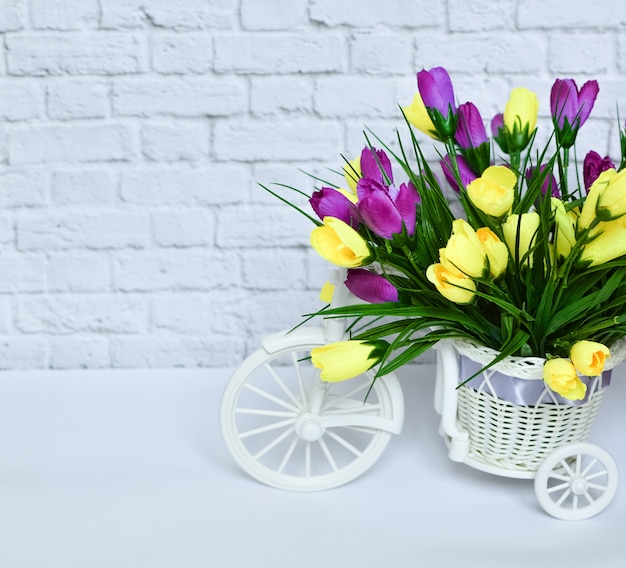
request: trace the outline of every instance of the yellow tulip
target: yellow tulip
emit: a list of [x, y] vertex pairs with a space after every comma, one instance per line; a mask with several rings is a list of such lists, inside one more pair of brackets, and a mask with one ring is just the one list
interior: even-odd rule
[[471, 277], [482, 277], [486, 269], [486, 254], [473, 228], [464, 219], [457, 219], [453, 221], [452, 228], [453, 233], [449, 239], [445, 249], [440, 249], [440, 262], [450, 271], [456, 271]]
[[356, 195], [356, 188], [358, 181], [362, 175], [360, 165], [360, 156], [359, 156], [353, 160], [348, 161], [348, 162], [343, 168], [344, 173], [344, 177], [352, 195]]
[[598, 376], [603, 372], [606, 360], [610, 355], [610, 350], [602, 343], [587, 340], [583, 340], [575, 343], [570, 350], [570, 357], [574, 366], [579, 373], [586, 376]]
[[598, 217], [604, 221], [608, 221], [616, 219], [626, 214], [626, 170], [623, 170], [611, 176], [607, 184], [600, 193], [598, 199], [596, 206], [596, 212]]
[[491, 278], [497, 278], [506, 270], [508, 262], [509, 256], [507, 245], [499, 239], [497, 235], [487, 227], [476, 229], [476, 235], [480, 241], [489, 261], [489, 269]]
[[603, 222], [593, 231], [594, 237], [590, 242], [583, 247], [580, 259], [580, 263], [589, 263], [589, 266], [597, 266], [620, 257], [626, 254], [626, 218], [623, 216], [613, 221]]
[[490, 166], [484, 171], [482, 175], [471, 182], [467, 186], [467, 194], [471, 202], [480, 210], [488, 215], [498, 218], [502, 217], [510, 211], [514, 200], [514, 190], [517, 180], [516, 174], [511, 170], [504, 166]]
[[417, 92], [414, 97], [412, 103], [408, 106], [402, 108], [408, 122], [422, 132], [435, 139], [439, 140], [435, 127], [430, 117], [419, 92]]
[[578, 230], [582, 231], [588, 228], [597, 216], [597, 207], [600, 196], [604, 191], [617, 173], [615, 169], [609, 169], [602, 172], [594, 182], [589, 189], [578, 220]]
[[470, 278], [461, 274], [456, 271], [450, 271], [439, 262], [428, 267], [426, 274], [428, 280], [434, 284], [439, 293], [447, 299], [458, 304], [467, 304], [471, 302], [475, 296], [476, 286], [475, 282]]
[[[534, 212], [529, 212], [521, 215], [515, 214], [508, 217], [502, 227], [504, 237], [510, 253], [517, 261], [521, 261], [526, 253], [530, 250], [534, 243], [540, 223], [540, 218], [538, 213]], [[532, 259], [530, 258], [525, 261], [531, 264]], [[518, 237], [518, 228], [519, 230], [519, 240]], [[519, 248], [516, 250], [517, 243]]]
[[572, 400], [580, 400], [584, 398], [587, 387], [580, 379], [577, 374], [576, 369], [571, 361], [561, 358], [554, 358], [546, 361], [543, 368], [543, 378], [546, 385], [553, 391], [567, 399]]
[[[527, 145], [530, 136], [536, 126], [537, 121], [539, 104], [537, 96], [535, 93], [525, 88], [515, 88], [511, 92], [503, 114], [504, 125], [509, 135], [509, 141], [514, 142], [512, 150], [521, 150]], [[519, 140], [515, 140], [516, 136], [520, 136]]]
[[366, 372], [380, 360], [380, 349], [378, 345], [370, 342], [354, 340], [348, 340], [328, 344], [311, 350], [311, 361], [315, 367], [321, 369], [320, 377], [323, 381], [336, 382], [347, 380]]
[[361, 266], [369, 262], [371, 252], [367, 243], [357, 232], [346, 223], [335, 217], [325, 217], [321, 226], [317, 227], [311, 232], [310, 239], [311, 244], [321, 257], [338, 266], [350, 268]]
[[551, 207], [555, 217], [556, 230], [555, 239], [555, 249], [558, 256], [563, 257], [567, 257], [576, 242], [576, 235], [575, 222], [572, 216], [568, 214], [562, 201], [552, 196], [551, 201]]

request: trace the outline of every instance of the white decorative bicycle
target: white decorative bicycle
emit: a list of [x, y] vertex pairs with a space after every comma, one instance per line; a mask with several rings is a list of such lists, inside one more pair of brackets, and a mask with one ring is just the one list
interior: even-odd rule
[[[262, 483], [281, 489], [295, 491], [315, 491], [338, 487], [356, 478], [368, 470], [383, 453], [392, 435], [401, 433], [404, 416], [404, 399], [397, 376], [389, 374], [372, 381], [375, 373], [371, 371], [344, 382], [334, 383], [323, 382], [310, 360], [310, 349], [347, 338], [346, 319], [325, 319], [322, 327], [302, 327], [270, 335], [263, 340], [262, 347], [243, 361], [228, 380], [221, 402], [220, 415], [223, 438], [234, 459], [245, 472]], [[499, 399], [490, 389], [489, 372], [480, 388], [459, 385], [458, 371], [459, 349], [455, 342], [445, 339], [437, 345], [435, 409], [441, 416], [440, 432], [448, 446], [450, 459], [493, 474], [509, 477], [534, 479], [536, 496], [544, 511], [557, 518], [571, 520], [588, 518], [600, 512], [612, 501], [617, 489], [618, 473], [615, 461], [605, 450], [585, 442], [605, 389], [599, 380], [592, 385], [588, 403], [574, 407], [551, 403], [520, 407]], [[343, 306], [355, 300], [344, 285], [345, 270], [333, 270], [330, 282], [336, 285], [331, 307]]]

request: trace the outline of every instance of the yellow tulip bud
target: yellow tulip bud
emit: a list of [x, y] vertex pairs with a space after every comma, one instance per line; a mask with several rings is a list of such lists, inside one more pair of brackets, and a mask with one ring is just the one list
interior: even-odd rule
[[626, 170], [623, 170], [611, 176], [607, 184], [600, 193], [598, 199], [596, 206], [596, 212], [598, 217], [604, 221], [614, 220], [626, 214]]
[[626, 254], [626, 218], [622, 217], [612, 221], [600, 223], [597, 228], [593, 232], [594, 238], [583, 247], [580, 258], [580, 263], [589, 263], [589, 266], [597, 266], [620, 257]]
[[489, 269], [491, 278], [497, 278], [506, 270], [508, 262], [509, 256], [507, 245], [499, 239], [499, 237], [492, 231], [488, 228], [484, 227], [476, 230], [476, 235], [480, 241], [489, 261]]
[[567, 399], [572, 400], [580, 400], [584, 398], [587, 387], [580, 379], [577, 374], [576, 369], [571, 361], [561, 358], [554, 358], [546, 361], [543, 368], [543, 378], [546, 385], [552, 390]]
[[[518, 261], [522, 261], [525, 254], [529, 252], [535, 241], [540, 223], [540, 218], [537, 212], [529, 212], [521, 215], [515, 214], [508, 217], [502, 227], [503, 232], [510, 254]], [[531, 265], [532, 259], [528, 258], [526, 261]], [[517, 243], [519, 248], [516, 248]]]
[[439, 293], [447, 299], [455, 303], [462, 304], [467, 304], [471, 302], [475, 296], [476, 286], [475, 282], [470, 278], [461, 274], [456, 271], [450, 271], [442, 263], [436, 263], [428, 267], [426, 274], [428, 280], [434, 284]]
[[361, 266], [369, 262], [371, 252], [367, 243], [358, 232], [336, 217], [325, 217], [321, 226], [315, 228], [311, 233], [310, 238], [311, 244], [318, 254], [330, 262], [339, 266], [350, 268]]
[[311, 350], [311, 361], [315, 367], [321, 369], [320, 377], [323, 381], [336, 382], [347, 380], [366, 372], [380, 360], [381, 352], [380, 346], [375, 343], [355, 340], [348, 340], [328, 344]]
[[464, 219], [457, 219], [453, 221], [452, 229], [453, 233], [447, 243], [446, 247], [440, 251], [440, 262], [450, 271], [456, 271], [471, 277], [482, 277], [486, 269], [486, 254], [473, 228]]
[[551, 201], [551, 207], [555, 217], [556, 230], [555, 239], [555, 247], [557, 255], [563, 257], [567, 257], [576, 242], [576, 235], [575, 222], [572, 216], [568, 214], [562, 201], [552, 196]]
[[602, 172], [590, 187], [578, 220], [578, 231], [586, 230], [597, 217], [597, 207], [600, 196], [609, 184], [611, 180], [616, 174], [616, 169], [609, 169]]
[[516, 88], [511, 91], [510, 96], [505, 108], [503, 115], [504, 126], [507, 131], [507, 138], [511, 151], [519, 151], [524, 149], [530, 140], [530, 137], [536, 126], [537, 121], [539, 104], [536, 94], [525, 88]]
[[343, 168], [344, 173], [344, 177], [347, 183], [352, 195], [356, 195], [356, 188], [358, 181], [362, 175], [360, 165], [360, 156], [359, 156], [353, 160], [348, 161], [348, 162]]
[[610, 350], [602, 343], [587, 340], [583, 340], [575, 343], [570, 350], [570, 357], [574, 366], [579, 373], [586, 376], [598, 376], [603, 372], [606, 360], [610, 355]]
[[516, 174], [511, 170], [504, 166], [490, 166], [484, 171], [482, 175], [471, 182], [467, 186], [467, 194], [471, 202], [480, 210], [487, 214], [497, 218], [502, 217], [510, 211], [514, 200], [514, 190], [517, 180]]
[[414, 97], [412, 103], [408, 106], [402, 108], [408, 122], [422, 132], [435, 139], [439, 140], [435, 127], [430, 117], [419, 92], [417, 92]]

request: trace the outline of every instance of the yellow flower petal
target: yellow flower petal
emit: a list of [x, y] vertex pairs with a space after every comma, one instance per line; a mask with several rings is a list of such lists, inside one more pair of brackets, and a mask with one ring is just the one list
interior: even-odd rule
[[587, 340], [583, 340], [575, 343], [571, 348], [570, 353], [570, 357], [574, 366], [579, 373], [586, 376], [598, 376], [603, 372], [606, 360], [610, 355], [610, 350], [602, 343]]

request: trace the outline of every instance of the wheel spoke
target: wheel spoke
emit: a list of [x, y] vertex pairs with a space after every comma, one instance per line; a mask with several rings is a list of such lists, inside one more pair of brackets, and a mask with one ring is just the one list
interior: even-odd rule
[[296, 376], [301, 399], [303, 408], [308, 407], [308, 396], [304, 385], [304, 381], [302, 375], [301, 363], [297, 356], [297, 352], [292, 352], [291, 355], [293, 366], [296, 372]]
[[278, 469], [277, 468], [277, 473], [282, 473], [293, 453], [295, 449], [298, 442], [298, 437], [294, 437], [289, 447], [282, 460]]
[[292, 426], [296, 420], [292, 418], [290, 419], [276, 422], [263, 426], [239, 433], [239, 438], [242, 439], [268, 432], [288, 426]]
[[327, 410], [324, 411], [324, 415], [329, 415], [344, 414], [348, 412], [351, 414], [360, 413], [370, 413], [378, 411], [380, 408], [380, 404], [360, 404], [357, 406], [347, 408], [345, 407]]
[[271, 401], [280, 406], [297, 413], [299, 409], [295, 406], [291, 405], [287, 402], [282, 400], [275, 396], [249, 383], [246, 383], [245, 387], [253, 392], [266, 399]]
[[278, 417], [293, 417], [295, 412], [289, 411], [278, 411], [268, 410], [249, 408], [236, 408], [235, 411], [238, 414], [255, 415], [259, 416]]
[[548, 493], [553, 493], [559, 491], [560, 491], [569, 487], [569, 484], [570, 483], [566, 482], [559, 485], [554, 486], [550, 487], [547, 489]]
[[328, 447], [323, 438], [320, 438], [318, 441], [321, 447], [324, 454], [327, 459], [333, 470], [333, 471], [337, 472], [339, 468], [338, 467]]
[[328, 398], [325, 405], [323, 405], [321, 410], [325, 412], [326, 411], [334, 406], [336, 407], [344, 401], [352, 399], [355, 395], [369, 387], [369, 384], [365, 383], [362, 383], [351, 391], [335, 398]]
[[283, 381], [274, 369], [269, 363], [265, 363], [265, 367], [271, 375], [275, 381], [281, 389], [293, 403], [296, 408], [301, 408], [301, 403], [284, 383]]
[[311, 442], [306, 441], [305, 452], [305, 474], [306, 478], [310, 478], [311, 476]]
[[345, 448], [358, 457], [358, 456], [363, 455], [361, 451], [351, 444], [341, 436], [330, 430], [326, 430], [326, 434]]
[[608, 475], [608, 472], [605, 470], [601, 470], [603, 471], [599, 471], [592, 474], [586, 474], [585, 479], [589, 481], [590, 480], [595, 479], [599, 477], [604, 477]]
[[603, 492], [607, 489], [607, 486], [605, 485], [596, 484], [592, 483], [588, 483], [588, 488], [597, 490]]
[[595, 458], [585, 467], [584, 471], [581, 472], [581, 475], [586, 476], [598, 462], [598, 460], [599, 459]]
[[568, 488], [561, 496], [556, 502], [556, 505], [559, 506], [571, 495], [572, 491]]
[[288, 429], [282, 434], [276, 438], [262, 449], [258, 453], [254, 455], [254, 459], [257, 460], [264, 456], [268, 452], [280, 443], [295, 431], [295, 427], [293, 427]]

